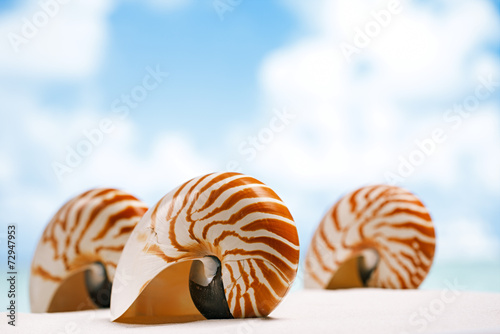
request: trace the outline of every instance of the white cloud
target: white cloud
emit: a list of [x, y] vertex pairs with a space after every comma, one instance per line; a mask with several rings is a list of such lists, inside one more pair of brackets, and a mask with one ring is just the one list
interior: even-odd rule
[[[446, 110], [473, 93], [478, 83], [478, 76], [491, 74], [500, 79], [500, 60], [489, 48], [499, 40], [500, 22], [496, 11], [490, 1], [441, 1], [430, 3], [403, 1], [403, 9], [379, 35], [349, 63], [343, 56], [339, 44], [352, 41], [354, 30], [372, 20], [371, 11], [385, 9], [389, 1], [338, 0], [309, 3], [295, 0], [286, 1], [302, 20], [304, 30], [313, 32], [273, 52], [263, 62], [260, 75], [267, 110], [284, 105], [298, 113], [296, 121], [277, 136], [247, 169], [258, 175], [268, 175], [282, 188], [293, 194], [288, 201], [302, 204], [292, 207], [300, 228], [307, 234], [316, 227], [311, 211], [325, 209], [344, 193], [365, 184], [385, 182], [384, 173], [397, 168], [398, 157], [414, 149], [416, 139], [424, 139], [437, 127], [446, 128], [449, 139], [403, 184], [409, 188], [427, 185], [444, 193], [454, 194], [461, 189], [474, 185], [492, 196], [500, 196], [500, 154], [498, 146], [500, 138], [497, 101], [483, 101], [480, 108], [455, 132], [442, 119]], [[462, 163], [464, 158], [471, 163], [472, 171]], [[485, 235], [477, 233], [477, 241]], [[321, 194], [331, 196], [323, 200]]]
[[481, 187], [485, 193], [500, 195], [500, 145], [500, 118], [498, 112], [498, 105], [489, 103], [470, 113], [469, 118], [463, 120], [460, 126], [454, 129], [443, 122], [434, 124], [446, 130], [447, 141], [442, 144], [438, 144], [436, 150], [417, 171], [413, 177], [412, 183], [424, 182], [438, 186], [444, 189], [456, 189], [462, 185]]
[[[213, 164], [198, 153], [187, 136], [183, 132], [159, 134], [154, 140], [143, 147], [138, 147], [141, 133], [130, 120], [111, 119], [115, 128], [108, 134], [95, 132], [102, 119], [108, 117], [89, 112], [73, 113], [72, 118], [65, 118], [42, 111], [32, 114], [23, 129], [16, 130], [26, 136], [28, 141], [36, 144], [36, 151], [43, 152], [38, 161], [44, 165], [44, 169], [53, 182], [58, 183], [58, 178], [52, 167], [52, 162], [58, 162], [67, 166], [68, 147], [77, 152], [82, 158], [80, 164], [75, 167], [71, 166], [71, 172], [62, 174], [58, 189], [58, 195], [71, 194], [93, 187], [105, 186], [122, 188], [137, 194], [137, 196], [162, 196], [175, 187], [193, 177], [213, 171]], [[91, 152], [87, 157], [79, 154], [79, 145], [84, 142], [89, 146], [90, 142], [85, 132], [95, 140], [95, 144], [91, 145]]]
[[[5, 37], [0, 40], [0, 72], [18, 78], [27, 77], [31, 79], [75, 79], [88, 77], [96, 73], [105, 54], [108, 37], [108, 16], [118, 2], [117, 0], [89, 0], [83, 1], [41, 0], [29, 0], [0, 16], [0, 35]], [[177, 10], [187, 7], [192, 0], [149, 0], [144, 2], [155, 10]]]
[[177, 186], [191, 178], [215, 171], [215, 166], [209, 158], [203, 156], [183, 132], [158, 134], [151, 142], [140, 142], [143, 135], [130, 119], [112, 119], [115, 127], [111, 133], [106, 134], [93, 145], [91, 154], [83, 158], [81, 163], [69, 173], [63, 174], [60, 183], [52, 167], [53, 162], [66, 163], [67, 147], [78, 151], [78, 144], [89, 139], [83, 133], [98, 128], [102, 119], [111, 116], [105, 113], [99, 114], [88, 109], [74, 110], [67, 114], [41, 107], [37, 102], [23, 96], [14, 94], [7, 95], [0, 92], [0, 99], [6, 110], [22, 110], [22, 113], [2, 113], [2, 119], [6, 121], [0, 124], [0, 162], [0, 185], [4, 191], [0, 204], [5, 221], [12, 221], [31, 228], [35, 232], [23, 235], [34, 243], [47, 222], [56, 211], [69, 198], [93, 187], [113, 187], [125, 190], [144, 200], [148, 205], [153, 205], [164, 195]]
[[150, 200], [152, 205], [173, 188], [194, 177], [215, 171], [213, 164], [208, 158], [204, 158], [196, 149], [186, 134], [180, 132], [159, 134], [154, 140], [143, 147], [138, 147], [141, 134], [130, 121], [116, 121], [116, 130], [109, 135], [101, 146], [97, 147], [81, 166], [77, 167], [72, 174], [65, 176], [61, 185], [63, 189], [81, 189], [90, 184], [97, 186], [108, 186], [121, 188], [132, 192], [143, 198]]
[[[326, 177], [333, 182], [373, 182], [386, 170], [391, 168], [398, 155], [414, 145], [413, 141], [442, 123], [442, 114], [453, 101], [460, 102], [464, 94], [471, 94], [477, 83], [478, 73], [499, 73], [500, 62], [484, 49], [495, 39], [500, 23], [488, 1], [443, 2], [445, 6], [442, 12], [437, 13], [423, 5], [403, 1], [403, 10], [360, 56], [352, 63], [347, 63], [340, 52], [339, 43], [352, 37], [353, 27], [364, 25], [371, 17], [369, 12], [387, 7], [387, 1], [338, 0], [322, 2], [323, 6], [307, 7], [304, 25], [323, 28], [318, 34], [304, 38], [274, 52], [264, 60], [260, 76], [266, 99], [271, 106], [287, 105], [301, 115], [296, 125], [286, 129], [262, 156], [262, 168], [275, 167], [278, 176], [280, 164], [268, 164], [273, 160], [285, 163], [291, 175], [299, 175], [309, 182], [322, 183]], [[296, 1], [289, 1], [302, 10], [305, 5]], [[485, 140], [483, 147], [491, 146], [491, 140]], [[423, 106], [416, 110], [410, 102]], [[475, 145], [480, 145], [479, 139], [474, 139]], [[311, 15], [311, 11], [316, 11], [317, 16]]]
[[[0, 25], [0, 35], [5, 36], [0, 42], [0, 71], [16, 77], [41, 78], [77, 78], [89, 76], [98, 69], [104, 50], [104, 46], [107, 39], [107, 15], [112, 8], [113, 1], [107, 0], [71, 1], [64, 3], [54, 0], [28, 1], [3, 15]], [[18, 41], [20, 37], [24, 40], [20, 44], [11, 40]], [[40, 4], [47, 3], [46, 7]]]
[[0, 162], [1, 160], [0, 169], [0, 184], [2, 184], [2, 188], [7, 188], [7, 186], [6, 186], [9, 182], [9, 180], [11, 180], [15, 177], [17, 173], [17, 169], [14, 162], [12, 158], [4, 152], [0, 152]]
[[170, 11], [182, 9], [188, 7], [192, 2], [192, 0], [148, 0], [144, 1], [140, 1], [141, 3], [145, 3], [152, 7], [154, 9], [166, 10]]
[[[349, 64], [343, 59], [340, 46], [343, 41], [354, 45], [357, 27], [364, 32], [366, 23], [375, 21], [372, 13], [387, 9], [391, 1], [385, 0], [372, 1], [360, 0], [319, 1], [323, 5], [316, 8], [316, 15], [306, 16], [306, 25], [319, 27], [324, 40], [322, 47], [330, 49], [329, 53], [338, 53], [342, 59], [336, 57], [330, 61], [335, 67], [344, 69], [330, 80], [341, 80], [345, 83], [346, 79], [363, 80], [376, 94], [392, 98], [396, 93], [401, 98], [456, 98], [460, 92], [454, 83], [461, 79], [464, 85], [476, 76], [473, 70], [477, 63], [482, 63], [483, 49], [487, 44], [494, 45], [498, 40], [497, 32], [500, 28], [500, 24], [495, 9], [490, 1], [437, 1], [444, 7], [440, 10], [431, 10], [430, 5], [401, 1], [402, 13], [391, 16], [391, 20], [387, 27], [382, 27], [379, 35], [373, 38], [371, 44], [352, 57], [353, 62]], [[369, 69], [373, 74], [356, 78], [352, 72], [358, 65]], [[311, 68], [308, 62], [294, 69], [300, 71], [305, 67], [315, 72], [323, 67], [323, 62], [318, 62]], [[322, 82], [310, 83], [309, 89], [317, 89]], [[309, 48], [309, 56], [313, 55], [322, 48]], [[305, 46], [311, 42], [309, 38], [299, 43]], [[338, 77], [348, 71], [352, 75]], [[492, 68], [499, 68], [498, 59]], [[288, 49], [291, 53], [297, 46]], [[309, 59], [306, 54], [303, 59]], [[379, 80], [382, 75], [384, 80]], [[298, 7], [303, 8], [303, 4]]]
[[438, 231], [438, 256], [444, 260], [454, 260], [459, 259], [463, 261], [497, 262], [500, 261], [500, 244], [489, 225], [480, 219], [464, 220], [450, 221], [442, 225], [442, 228]]
[[[488, 1], [462, 1], [454, 4], [449, 3], [444, 12], [432, 13], [425, 6], [411, 5], [409, 1], [404, 4], [403, 12], [388, 28], [387, 32], [383, 32], [370, 49], [373, 53], [374, 63], [381, 67], [381, 73], [385, 74], [385, 79], [378, 86], [380, 92], [394, 90], [402, 97], [415, 98], [457, 98], [463, 93], [460, 88], [471, 88], [476, 75], [474, 70], [477, 65], [482, 62], [483, 48], [499, 40], [496, 31], [500, 30], [500, 23], [493, 4]], [[498, 60], [492, 69], [498, 69], [499, 65]]]

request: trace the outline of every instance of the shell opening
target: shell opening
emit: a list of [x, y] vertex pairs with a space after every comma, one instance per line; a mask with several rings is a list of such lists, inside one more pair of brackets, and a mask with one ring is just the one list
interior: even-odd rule
[[226, 299], [222, 279], [220, 260], [214, 256], [207, 256], [199, 259], [179, 262], [166, 268], [145, 284], [140, 294], [131, 305], [116, 321], [126, 323], [143, 324], [160, 323], [187, 322], [205, 319], [214, 319], [233, 318]]
[[364, 286], [368, 286], [368, 281], [376, 268], [379, 262], [380, 258], [379, 254], [374, 248], [370, 248], [363, 251], [362, 253], [358, 258], [358, 268], [360, 276]]
[[111, 289], [112, 285], [108, 278], [106, 270], [104, 266], [101, 262], [94, 262], [85, 273], [85, 279], [86, 287], [90, 297], [97, 308], [110, 308], [110, 303]]
[[104, 264], [97, 262], [87, 266], [67, 277], [57, 289], [46, 312], [65, 312], [79, 310], [85, 310], [101, 308], [108, 308], [110, 304], [111, 284], [108, 279]]
[[189, 285], [189, 274], [192, 263], [198, 261], [184, 261], [171, 265], [163, 270], [151, 280], [146, 283], [140, 294], [131, 305], [116, 321], [125, 323], [142, 324], [179, 323], [199, 320], [203, 320], [204, 318], [197, 309], [190, 296]]
[[362, 251], [341, 264], [326, 287], [328, 289], [364, 288], [368, 286], [368, 282], [372, 274], [377, 267], [380, 257], [377, 251], [373, 247]]

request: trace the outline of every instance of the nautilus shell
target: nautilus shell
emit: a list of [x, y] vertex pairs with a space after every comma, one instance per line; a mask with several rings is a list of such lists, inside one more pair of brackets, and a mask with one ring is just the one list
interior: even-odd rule
[[378, 185], [361, 188], [343, 197], [326, 213], [314, 235], [306, 256], [304, 283], [306, 288], [338, 288], [361, 287], [398, 288], [417, 288], [426, 276], [432, 264], [435, 248], [435, 233], [431, 218], [427, 210], [418, 198], [410, 192], [396, 186]]
[[44, 231], [35, 252], [31, 268], [30, 291], [31, 312], [57, 312], [109, 307], [111, 285], [122, 249], [133, 229], [147, 209], [143, 203], [133, 196], [122, 191], [114, 189], [95, 189], [86, 192], [70, 200], [57, 212]]
[[193, 179], [183, 184], [166, 195], [143, 216], [127, 242], [118, 265], [111, 297], [111, 319], [126, 322], [138, 322], [165, 321], [169, 318], [182, 319], [224, 318], [262, 317], [267, 315], [278, 305], [289, 289], [296, 275], [299, 257], [299, 247], [297, 231], [290, 212], [273, 190], [256, 179], [237, 173], [214, 173]]

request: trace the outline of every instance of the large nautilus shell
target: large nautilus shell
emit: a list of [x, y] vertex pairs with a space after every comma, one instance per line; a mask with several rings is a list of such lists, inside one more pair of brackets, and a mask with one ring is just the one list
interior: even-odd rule
[[117, 189], [95, 189], [86, 192], [70, 200], [57, 212], [44, 231], [35, 252], [31, 267], [30, 290], [31, 312], [58, 312], [109, 307], [111, 285], [122, 249], [136, 224], [147, 210], [147, 206], [133, 196]]
[[361, 188], [343, 197], [326, 213], [314, 235], [306, 256], [304, 283], [306, 288], [339, 288], [362, 287], [397, 288], [417, 288], [429, 272], [433, 259], [435, 248], [435, 233], [431, 218], [427, 210], [418, 198], [410, 192], [396, 186], [378, 185]]
[[297, 231], [290, 212], [273, 190], [256, 179], [237, 173], [215, 173], [192, 179], [170, 192], [145, 214], [134, 230], [125, 247], [118, 265], [111, 297], [111, 312], [112, 320], [137, 323], [165, 322], [169, 319], [184, 320], [211, 318], [265, 317], [278, 305], [289, 289], [296, 275], [299, 257], [299, 245]]

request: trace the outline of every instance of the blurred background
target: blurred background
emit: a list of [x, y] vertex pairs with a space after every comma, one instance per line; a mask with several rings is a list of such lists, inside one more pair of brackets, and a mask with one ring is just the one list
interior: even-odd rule
[[[438, 243], [434, 265], [422, 288], [439, 289], [454, 281], [469, 290], [500, 291], [500, 1], [481, 0], [385, 1], [365, 0], [307, 1], [293, 0], [255, 1], [243, 0], [58, 0], [26, 1], [2, 0], [0, 4], [0, 222], [1, 254], [6, 254], [6, 225], [14, 223], [18, 226], [19, 311], [29, 312], [28, 286], [30, 261], [44, 227], [64, 201], [92, 187], [119, 187], [152, 205], [171, 189], [195, 176], [215, 171], [237, 171], [252, 175], [271, 186], [287, 204], [297, 222], [303, 258], [313, 232], [326, 210], [344, 194], [367, 184], [394, 183], [416, 193], [428, 207], [436, 224]], [[301, 275], [293, 288], [302, 288]], [[6, 262], [1, 260], [2, 272], [6, 271]], [[7, 290], [2, 278], [2, 292]]]

